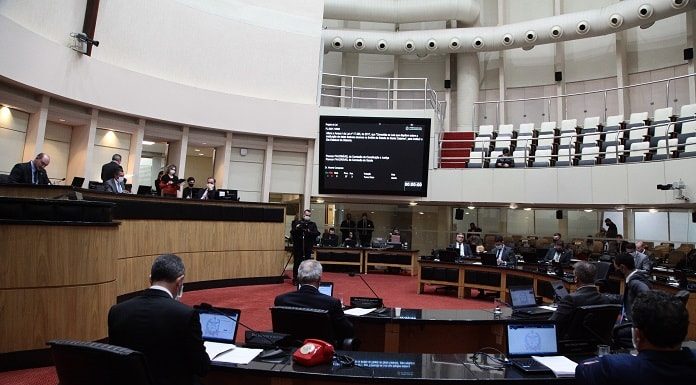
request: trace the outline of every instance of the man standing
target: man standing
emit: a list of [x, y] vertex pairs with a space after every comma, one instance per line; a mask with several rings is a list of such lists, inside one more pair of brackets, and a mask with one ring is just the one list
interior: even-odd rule
[[617, 245], [616, 239], [618, 234], [617, 226], [613, 222], [610, 218], [606, 218], [605, 221], [607, 228], [605, 236], [607, 238], [607, 252], [613, 255], [616, 253]]
[[556, 322], [559, 337], [563, 338], [568, 332], [573, 332], [568, 330], [571, 321], [578, 307], [582, 306], [591, 305], [607, 304], [612, 302], [611, 298], [600, 293], [594, 283], [597, 269], [594, 264], [584, 261], [579, 261], [574, 266], [574, 278], [577, 289], [574, 292], [562, 298], [556, 310], [549, 319]]
[[298, 220], [294, 220], [291, 224], [291, 234], [293, 241], [293, 285], [297, 285], [298, 273], [298, 268], [302, 261], [311, 259], [312, 249], [316, 239], [320, 234], [315, 223], [311, 221], [311, 209], [305, 209], [302, 218]]
[[46, 154], [40, 153], [36, 155], [35, 159], [26, 163], [21, 163], [15, 164], [10, 173], [8, 180], [10, 184], [25, 184], [48, 185], [50, 184], [45, 168], [50, 164], [50, 157]]
[[112, 178], [115, 173], [121, 166], [121, 159], [122, 159], [120, 154], [114, 154], [112, 157], [112, 161], [103, 165], [101, 171], [101, 176], [102, 182], [106, 182], [107, 180]]
[[109, 342], [114, 345], [126, 347], [143, 353], [147, 360], [149, 371], [156, 385], [192, 385], [198, 383], [197, 377], [207, 374], [210, 362], [203, 343], [199, 315], [194, 309], [177, 301], [182, 296], [185, 269], [182, 260], [172, 253], [158, 256], [152, 265], [150, 279], [151, 287], [136, 297], [113, 306], [109, 311], [108, 322]]
[[465, 241], [463, 233], [457, 233], [454, 243], [448, 246], [450, 248], [454, 248], [458, 250], [458, 256], [461, 258], [467, 258], [472, 257], [473, 254], [470, 246]]
[[355, 233], [356, 225], [355, 221], [352, 220], [352, 216], [349, 212], [348, 214], [347, 212], [345, 220], [342, 221], [340, 225], [339, 229], [342, 235], [341, 238], [343, 240], [347, 239], [351, 231]]
[[374, 225], [372, 221], [368, 219], [367, 213], [363, 213], [360, 221], [358, 222], [357, 227], [361, 247], [370, 247], [371, 243], [372, 234], [374, 230]]
[[[327, 310], [331, 319], [336, 337], [340, 340], [353, 337], [354, 331], [352, 323], [346, 318], [342, 308], [340, 300], [330, 296], [322, 294], [318, 291], [323, 269], [320, 263], [312, 259], [308, 259], [299, 264], [296, 277], [301, 287], [296, 291], [278, 295], [275, 299], [274, 306], [287, 306], [309, 308]], [[332, 344], [336, 341], [330, 341]]]
[[658, 291], [649, 291], [637, 296], [633, 310], [633, 318], [632, 337], [634, 346], [639, 353], [635, 356], [625, 353], [607, 355], [582, 362], [576, 367], [575, 376], [577, 383], [583, 385], [605, 384], [620, 385], [664, 384], [677, 385], [692, 384], [696, 375], [696, 352], [692, 349], [680, 348], [687, 334], [689, 323], [689, 315], [683, 303], [672, 295]]
[[647, 274], [643, 272], [635, 269], [635, 260], [632, 255], [625, 253], [617, 256], [614, 260], [614, 268], [625, 277], [625, 283], [623, 297], [623, 301], [622, 320], [625, 322], [632, 322], [632, 307], [636, 297], [640, 294], [650, 290]]

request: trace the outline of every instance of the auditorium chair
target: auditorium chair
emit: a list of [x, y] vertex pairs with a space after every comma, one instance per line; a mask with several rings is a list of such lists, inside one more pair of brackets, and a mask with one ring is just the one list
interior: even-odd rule
[[687, 157], [691, 157], [696, 156], [696, 136], [692, 137], [690, 137], [686, 139], [684, 149], [679, 155], [680, 159], [682, 157], [686, 158]]
[[486, 137], [493, 138], [494, 134], [493, 129], [494, 129], [493, 125], [481, 125], [477, 134], [477, 137]]
[[574, 165], [576, 164], [575, 159], [575, 149], [572, 147], [568, 148], [561, 148], [558, 150], [557, 159], [556, 164], [555, 162], [556, 167], [560, 167]]
[[537, 131], [534, 126], [534, 123], [523, 123], [519, 125], [518, 133], [517, 138], [518, 136], [518, 142], [523, 137], [527, 137], [532, 138], [536, 137], [537, 133]]
[[605, 129], [609, 127], [616, 127], [620, 126], [623, 122], [623, 114], [619, 114], [621, 115], [608, 116], [604, 126]]
[[680, 108], [680, 112], [679, 116], [677, 120], [679, 121], [681, 120], [692, 119], [696, 118], [696, 104], [690, 104], [688, 105], [684, 105]]
[[623, 163], [625, 158], [624, 153], [624, 145], [610, 145], [605, 148], [605, 152], [604, 157], [602, 160], [602, 164]]
[[681, 144], [685, 143], [688, 138], [696, 136], [696, 120], [691, 120], [680, 123], [680, 127], [678, 136], [680, 145]]
[[551, 134], [555, 136], [559, 133], [555, 121], [550, 121], [552, 122], [542, 122], [539, 131], [539, 135], [544, 134]]
[[327, 310], [308, 308], [284, 306], [275, 306], [270, 308], [272, 318], [273, 332], [283, 333], [291, 335], [296, 341], [299, 347], [305, 339], [319, 339], [331, 343], [338, 350], [357, 350], [360, 344], [358, 339], [352, 338], [347, 338], [339, 341], [334, 330], [333, 323]]
[[668, 140], [662, 139], [657, 142], [656, 147], [656, 152], [652, 159], [655, 160], [662, 160], [674, 157], [673, 154], [678, 153], [678, 139], [674, 138]]
[[486, 155], [486, 152], [482, 151], [472, 151], [468, 159], [467, 168], [480, 168], [484, 167]]
[[651, 155], [649, 146], [650, 146], [649, 142], [636, 142], [638, 143], [633, 143], [629, 149], [629, 154], [626, 158], [627, 163], [641, 162], [644, 160], [651, 160]]
[[498, 133], [498, 137], [500, 136], [504, 136], [515, 137], [514, 126], [511, 124], [502, 124], [504, 125], [499, 125], [497, 133]]
[[9, 182], [9, 175], [7, 174], [0, 174], [0, 184], [8, 184]]
[[595, 146], [589, 147], [583, 147], [581, 150], [581, 156], [578, 162], [579, 165], [595, 165], [599, 157], [599, 147]]
[[147, 366], [145, 356], [140, 352], [125, 348], [107, 344], [84, 341], [62, 340], [53, 340], [48, 342], [51, 350], [60, 385], [91, 385], [95, 384], [112, 385], [144, 385], [153, 384]]
[[670, 121], [673, 114], [673, 107], [668, 107], [664, 108], [662, 108], [654, 110], [653, 118], [650, 120], [653, 125], [661, 123], [666, 123]]
[[650, 147], [657, 147], [660, 140], [664, 140], [667, 138], [676, 138], [675, 129], [675, 123], [668, 123], [664, 124], [660, 124], [653, 127], [653, 134], [650, 140]]
[[590, 305], [578, 307], [575, 311], [569, 324], [568, 330], [561, 335], [559, 341], [559, 350], [561, 354], [586, 353], [595, 353], [597, 345], [601, 344], [610, 345], [612, 342], [612, 334], [616, 320], [621, 311], [622, 306], [617, 304], [602, 304], [600, 305]]

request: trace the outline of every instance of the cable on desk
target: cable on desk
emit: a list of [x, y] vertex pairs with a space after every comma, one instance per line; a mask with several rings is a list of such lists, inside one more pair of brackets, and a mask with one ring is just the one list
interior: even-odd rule
[[[472, 354], [472, 361], [475, 366], [480, 369], [497, 370], [503, 370], [509, 362], [503, 353], [497, 349], [490, 347], [485, 347]], [[478, 358], [480, 355], [495, 363], [498, 365], [486, 365], [479, 363]], [[502, 356], [502, 358], [497, 357], [491, 354], [485, 352], [485, 350], [489, 350], [494, 352]]]

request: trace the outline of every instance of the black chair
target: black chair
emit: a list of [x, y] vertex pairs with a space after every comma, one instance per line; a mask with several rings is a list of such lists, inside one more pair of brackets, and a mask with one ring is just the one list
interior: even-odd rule
[[91, 385], [95, 384], [114, 385], [128, 384], [133, 385], [149, 385], [153, 383], [149, 374], [145, 357], [142, 353], [129, 349], [107, 344], [84, 341], [60, 340], [53, 340], [48, 342], [52, 353], [60, 385]]
[[0, 184], [9, 184], [9, 175], [7, 174], [0, 174]]
[[275, 306], [270, 308], [272, 318], [273, 332], [285, 333], [290, 335], [301, 344], [306, 339], [319, 339], [333, 344], [337, 349], [344, 350], [357, 350], [359, 347], [359, 340], [352, 338], [347, 338], [339, 341], [334, 330], [333, 323], [327, 310], [308, 308], [281, 306]]
[[610, 345], [612, 342], [612, 331], [623, 306], [616, 304], [603, 304], [601, 305], [590, 305], [578, 307], [575, 312], [567, 330], [561, 337], [559, 343], [559, 349], [562, 354], [577, 353], [594, 353], [598, 344]]

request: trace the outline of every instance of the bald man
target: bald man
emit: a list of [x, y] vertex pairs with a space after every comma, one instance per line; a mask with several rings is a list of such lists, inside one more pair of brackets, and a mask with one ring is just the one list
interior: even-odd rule
[[49, 185], [50, 183], [45, 168], [50, 164], [50, 157], [46, 154], [40, 153], [36, 155], [35, 159], [26, 163], [17, 163], [12, 169], [9, 176], [9, 183], [14, 184], [24, 184]]

